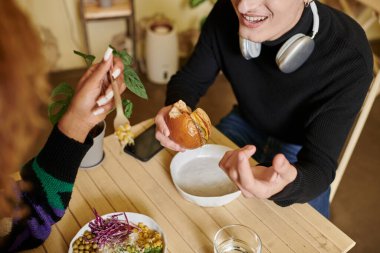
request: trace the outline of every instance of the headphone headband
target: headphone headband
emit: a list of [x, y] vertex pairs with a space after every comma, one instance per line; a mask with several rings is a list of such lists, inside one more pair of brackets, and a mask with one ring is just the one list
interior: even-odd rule
[[318, 10], [316, 5], [314, 1], [313, 1], [309, 3], [309, 4], [311, 8], [313, 16], [313, 21], [312, 34], [311, 38], [314, 39], [319, 30], [319, 25], [320, 21], [319, 19]]

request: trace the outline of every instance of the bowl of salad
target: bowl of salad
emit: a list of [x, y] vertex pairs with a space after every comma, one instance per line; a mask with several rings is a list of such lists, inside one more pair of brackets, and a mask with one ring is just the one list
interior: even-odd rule
[[122, 253], [166, 253], [166, 240], [163, 231], [157, 223], [151, 218], [143, 214], [128, 212], [119, 212], [106, 214], [101, 216], [94, 209], [95, 219], [89, 222], [81, 228], [72, 240], [70, 244], [69, 253], [90, 252], [109, 253], [113, 252]]

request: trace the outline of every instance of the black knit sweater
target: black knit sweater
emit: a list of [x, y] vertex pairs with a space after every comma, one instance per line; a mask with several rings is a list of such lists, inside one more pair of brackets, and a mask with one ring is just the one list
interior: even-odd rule
[[62, 218], [68, 205], [72, 194], [73, 186], [78, 170], [80, 163], [87, 152], [93, 144], [92, 138], [87, 137], [85, 142], [81, 143], [64, 135], [57, 126], [55, 126], [41, 152], [34, 158], [24, 165], [20, 173], [23, 180], [28, 183], [32, 190], [20, 193], [24, 205], [29, 208], [30, 214], [23, 219], [19, 220], [13, 219], [11, 230], [5, 237], [0, 237], [0, 252], [16, 252], [37, 247], [47, 239], [51, 232], [52, 226]]
[[[373, 66], [371, 49], [362, 28], [348, 16], [317, 1], [320, 23], [319, 31], [315, 38], [315, 49], [309, 59], [295, 72], [287, 74], [281, 72], [275, 62], [276, 53], [286, 40], [296, 33], [311, 35], [313, 20], [311, 9], [306, 7], [298, 24], [276, 41], [263, 42], [260, 57], [246, 61], [242, 56], [239, 48], [238, 21], [230, 0], [219, 0], [211, 12], [203, 27], [201, 35], [193, 54], [183, 69], [173, 76], [168, 85], [166, 104], [171, 104], [181, 99], [194, 108], [199, 99], [213, 82], [220, 69], [231, 84], [243, 117], [255, 128], [286, 142], [304, 146], [298, 155], [298, 162], [294, 164], [298, 172], [296, 179], [279, 193], [271, 197], [277, 204], [284, 206], [297, 202], [306, 202], [316, 197], [324, 191], [334, 179], [338, 156], [356, 116], [361, 106], [373, 77]], [[223, 98], [221, 93], [221, 104]]]

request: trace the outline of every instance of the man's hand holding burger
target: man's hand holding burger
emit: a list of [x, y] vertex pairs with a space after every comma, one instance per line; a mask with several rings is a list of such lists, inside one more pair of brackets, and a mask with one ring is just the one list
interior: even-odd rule
[[200, 147], [206, 143], [211, 133], [211, 122], [207, 114], [202, 109], [198, 108], [192, 112], [181, 99], [179, 101], [172, 105], [164, 107], [160, 110], [155, 118], [156, 130], [156, 139], [160, 141], [161, 145], [170, 149], [183, 152], [187, 149], [192, 149]]
[[169, 138], [170, 134], [170, 131], [166, 123], [165, 119], [167, 116], [172, 107], [172, 105], [168, 105], [170, 106], [163, 107], [157, 114], [155, 118], [156, 129], [156, 133], [155, 135], [156, 139], [160, 142], [161, 145], [172, 150], [177, 151], [183, 152], [187, 149], [185, 149], [178, 144], [173, 141]]

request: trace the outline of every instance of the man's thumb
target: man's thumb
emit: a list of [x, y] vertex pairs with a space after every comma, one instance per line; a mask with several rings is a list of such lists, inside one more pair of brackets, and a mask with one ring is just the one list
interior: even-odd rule
[[277, 154], [274, 158], [272, 164], [273, 167], [276, 172], [282, 175], [282, 174], [286, 173], [289, 163], [285, 156], [282, 154]]

